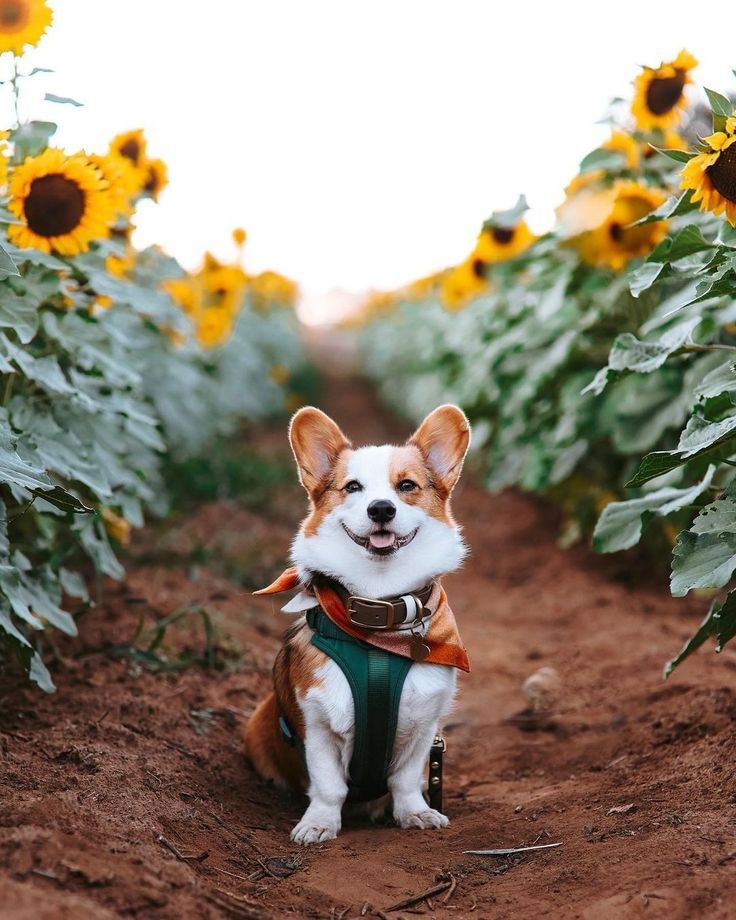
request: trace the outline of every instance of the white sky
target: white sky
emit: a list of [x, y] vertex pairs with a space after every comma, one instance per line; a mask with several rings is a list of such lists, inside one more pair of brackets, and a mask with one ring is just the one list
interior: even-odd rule
[[[304, 310], [313, 321], [336, 309], [333, 289], [391, 288], [465, 257], [485, 216], [513, 204], [520, 190], [528, 195], [536, 228], [545, 228], [580, 157], [604, 137], [607, 130], [596, 124], [612, 95], [627, 95], [637, 66], [675, 55], [684, 43], [702, 62], [695, 78], [722, 91], [734, 84], [733, 0], [711, 0], [705, 21], [698, 18], [693, 2], [646, 3], [642, 0], [494, 3], [489, 0], [221, 0], [55, 0], [55, 27], [23, 64], [53, 67], [56, 74], [36, 76], [23, 109], [24, 116], [61, 119], [60, 142], [71, 148], [104, 149], [110, 136], [131, 127], [145, 127], [151, 152], [169, 163], [171, 184], [159, 205], [141, 208], [139, 243], [159, 242], [191, 268], [207, 247], [224, 257], [232, 255], [229, 231], [240, 224], [248, 230], [247, 263], [252, 270], [273, 267], [299, 280], [305, 295]], [[40, 102], [44, 90], [84, 101], [82, 110]]]

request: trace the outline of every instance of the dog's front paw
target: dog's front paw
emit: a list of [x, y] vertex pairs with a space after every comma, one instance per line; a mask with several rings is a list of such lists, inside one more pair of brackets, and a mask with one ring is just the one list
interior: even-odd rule
[[302, 845], [306, 845], [323, 842], [336, 838], [340, 829], [340, 821], [317, 819], [316, 820], [305, 815], [299, 823], [295, 826], [291, 832], [291, 838], [294, 842]]
[[426, 808], [417, 812], [395, 813], [394, 818], [396, 822], [400, 827], [405, 829], [414, 828], [418, 829], [441, 828], [449, 825], [449, 819], [437, 810], [429, 808]]

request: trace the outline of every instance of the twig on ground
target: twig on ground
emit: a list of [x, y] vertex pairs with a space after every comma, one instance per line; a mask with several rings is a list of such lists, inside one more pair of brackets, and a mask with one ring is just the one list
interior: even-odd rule
[[542, 850], [561, 846], [562, 842], [515, 848], [488, 849], [484, 850], [471, 850], [463, 851], [464, 854], [490, 856], [498, 856], [500, 857], [514, 855], [531, 851]]
[[435, 895], [441, 894], [451, 887], [452, 881], [448, 880], [432, 887], [421, 893], [405, 899], [383, 909], [384, 913], [394, 912], [406, 908], [411, 907], [428, 899]]
[[227, 824], [214, 812], [208, 809], [205, 809], [207, 815], [214, 819], [221, 827], [231, 833], [240, 841], [253, 849], [259, 856], [263, 856], [262, 850], [247, 836], [234, 829]]
[[448, 890], [444, 895], [441, 900], [443, 904], [447, 904], [447, 903], [454, 893], [458, 883], [456, 878], [451, 874], [449, 874], [450, 886]]
[[209, 851], [206, 850], [197, 855], [188, 855], [184, 854], [172, 843], [166, 838], [161, 835], [156, 837], [156, 841], [169, 850], [181, 861], [186, 862], [192, 861], [202, 863], [209, 855]]
[[217, 871], [245, 882], [250, 880], [246, 877], [214, 865], [211, 867]]

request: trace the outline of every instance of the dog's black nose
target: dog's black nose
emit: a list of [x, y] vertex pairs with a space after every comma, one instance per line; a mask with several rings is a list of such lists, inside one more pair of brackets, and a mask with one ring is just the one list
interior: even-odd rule
[[380, 524], [384, 524], [393, 519], [396, 513], [396, 507], [390, 500], [374, 500], [368, 505], [367, 512], [369, 518], [373, 521]]

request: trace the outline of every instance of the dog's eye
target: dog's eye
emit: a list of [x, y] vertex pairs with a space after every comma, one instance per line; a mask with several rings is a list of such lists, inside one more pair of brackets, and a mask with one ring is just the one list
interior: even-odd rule
[[357, 480], [351, 480], [344, 486], [344, 490], [348, 493], [353, 493], [357, 492], [362, 491], [363, 487]]
[[409, 492], [413, 491], [418, 488], [418, 484], [410, 479], [402, 479], [398, 484], [396, 489], [400, 492]]

